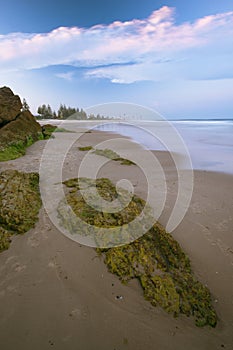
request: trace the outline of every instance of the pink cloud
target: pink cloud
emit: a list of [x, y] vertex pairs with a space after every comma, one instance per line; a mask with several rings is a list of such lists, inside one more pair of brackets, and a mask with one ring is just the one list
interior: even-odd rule
[[[163, 5], [162, 9], [153, 12], [147, 19], [134, 19], [130, 21], [123, 22], [117, 21], [107, 25], [100, 24], [90, 28], [66, 27], [60, 27], [48, 33], [32, 34], [27, 34], [19, 33], [0, 36], [0, 70], [14, 70], [38, 68], [56, 64], [73, 64], [77, 66], [85, 65], [90, 66], [118, 63], [125, 63], [129, 61], [137, 61], [146, 65], [149, 57], [150, 61], [159, 57], [169, 57], [187, 51], [185, 50], [194, 49], [213, 43], [218, 45], [215, 38], [223, 36], [232, 40], [233, 26], [233, 12], [213, 15], [201, 18], [192, 23], [189, 22], [178, 25], [174, 22], [175, 14], [175, 9]], [[119, 80], [123, 80], [120, 76], [115, 78]]]

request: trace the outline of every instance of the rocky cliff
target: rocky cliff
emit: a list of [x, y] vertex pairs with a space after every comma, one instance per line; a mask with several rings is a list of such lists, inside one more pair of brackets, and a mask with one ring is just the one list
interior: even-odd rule
[[40, 124], [36, 121], [34, 117], [30, 111], [22, 111], [22, 104], [19, 96], [14, 94], [10, 88], [6, 87], [2, 87], [0, 90], [0, 161], [14, 159], [24, 154], [26, 147], [41, 138], [43, 138], [42, 134], [42, 130]]

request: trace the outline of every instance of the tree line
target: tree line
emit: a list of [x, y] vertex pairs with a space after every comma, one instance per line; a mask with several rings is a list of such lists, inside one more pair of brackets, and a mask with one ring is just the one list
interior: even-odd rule
[[88, 115], [83, 109], [75, 108], [68, 106], [68, 107], [64, 104], [60, 104], [60, 106], [57, 112], [52, 110], [51, 106], [48, 103], [47, 105], [43, 104], [42, 105], [38, 107], [37, 111], [38, 115], [35, 117], [38, 119], [66, 119], [72, 116], [72, 119], [82, 120], [99, 119], [110, 119], [109, 117], [105, 117], [98, 114], [99, 115], [90, 114]]

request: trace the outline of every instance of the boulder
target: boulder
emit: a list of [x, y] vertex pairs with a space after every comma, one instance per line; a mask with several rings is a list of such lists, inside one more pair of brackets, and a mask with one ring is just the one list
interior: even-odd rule
[[38, 140], [38, 136], [41, 134], [42, 130], [40, 124], [36, 122], [35, 118], [31, 113], [30, 111], [23, 111], [18, 115], [16, 119], [8, 123], [1, 128], [0, 129], [0, 147], [6, 145], [12, 144], [21, 141], [25, 142], [28, 138], [32, 138], [33, 142]]
[[43, 138], [42, 129], [40, 125], [36, 120], [29, 110], [21, 111], [22, 105], [20, 97], [14, 94], [11, 89], [7, 87], [2, 87], [4, 88], [0, 88], [0, 161], [5, 160], [14, 159], [20, 156], [25, 153], [26, 147], [39, 139]]
[[14, 94], [10, 88], [6, 87], [2, 87], [1, 89], [0, 87], [0, 127], [15, 119], [20, 112], [22, 107], [22, 104], [19, 96]]

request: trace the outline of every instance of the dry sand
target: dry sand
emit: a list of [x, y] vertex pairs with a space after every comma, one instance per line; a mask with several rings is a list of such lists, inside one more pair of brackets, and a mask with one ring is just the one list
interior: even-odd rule
[[[183, 220], [173, 233], [174, 236], [189, 256], [196, 276], [204, 284], [208, 285], [213, 297], [213, 302], [219, 318], [218, 326], [214, 330], [208, 327], [197, 328], [194, 323], [194, 319], [181, 316], [175, 319], [158, 307], [154, 308], [144, 299], [140, 288], [135, 281], [126, 286], [121, 284], [117, 278], [108, 272], [105, 265], [93, 248], [82, 246], [62, 235], [51, 222], [44, 209], [41, 209], [39, 221], [34, 228], [24, 235], [14, 237], [9, 250], [0, 254], [0, 345], [3, 350], [21, 349], [26, 350], [66, 349], [71, 350], [121, 350], [161, 349], [184, 350], [233, 349], [233, 194], [233, 176], [225, 174], [195, 171], [194, 176], [194, 190], [191, 204]], [[110, 162], [101, 171], [99, 175], [108, 177], [115, 182], [123, 177], [129, 178], [133, 184], [135, 192], [144, 198], [146, 194], [146, 182], [142, 172], [134, 166], [124, 166], [116, 162]], [[155, 152], [165, 170], [168, 189], [168, 195], [164, 212], [159, 220], [165, 226], [176, 197], [177, 189], [177, 175], [169, 155], [164, 152]], [[28, 149], [27, 154], [22, 158], [0, 164], [0, 170], [12, 168], [30, 172], [39, 170], [40, 158], [46, 141], [39, 141]], [[64, 177], [68, 178], [76, 174], [78, 165], [84, 155], [75, 145], [67, 157], [64, 168]], [[94, 145], [106, 139], [118, 136], [99, 132], [91, 132], [78, 141], [79, 146]]]

